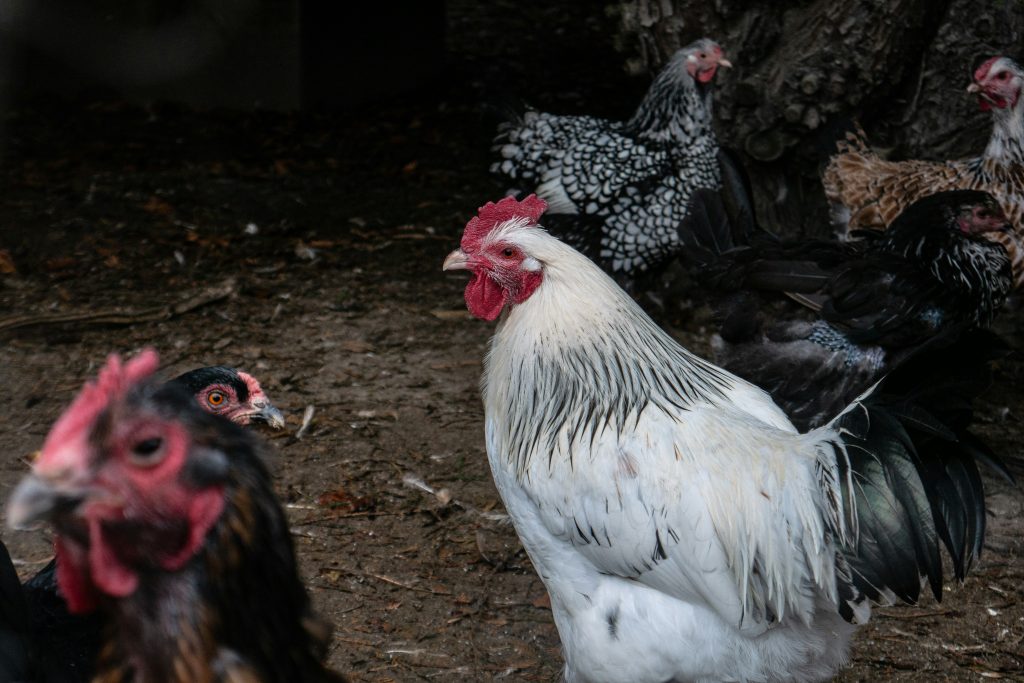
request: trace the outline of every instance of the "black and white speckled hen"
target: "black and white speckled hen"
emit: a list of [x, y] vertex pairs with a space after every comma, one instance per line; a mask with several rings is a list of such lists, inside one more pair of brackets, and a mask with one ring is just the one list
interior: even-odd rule
[[717, 43], [705, 37], [677, 51], [655, 79], [632, 118], [627, 121], [611, 121], [589, 116], [564, 116], [530, 110], [501, 127], [494, 146], [500, 158], [491, 168], [519, 190], [533, 191], [550, 205], [546, 227], [616, 276], [648, 271], [672, 257], [679, 246], [678, 227], [685, 214], [691, 193], [698, 188], [716, 188], [720, 185], [719, 146], [712, 125], [712, 83], [718, 68], [732, 66]]
[[[6, 554], [6, 550], [0, 542], [0, 572], [6, 572], [0, 580], [0, 594], [10, 593], [9, 610], [0, 609], [0, 680], [21, 680], [33, 683], [84, 683], [91, 680], [107, 618], [97, 613], [71, 614], [58, 586], [56, 560], [51, 562], [21, 586]], [[185, 390], [203, 410], [243, 425], [262, 421], [276, 429], [284, 426], [284, 416], [270, 401], [260, 384], [252, 375], [226, 366], [211, 366], [188, 371], [167, 383]], [[7, 639], [20, 644], [20, 656], [2, 644]], [[48, 656], [53, 652], [61, 652], [61, 657]], [[3, 627], [13, 624], [14, 630]]]
[[726, 263], [712, 267], [708, 281], [726, 294], [719, 337], [714, 340], [715, 359], [722, 366], [768, 391], [799, 428], [822, 425], [874, 382], [931, 339], [989, 325], [1012, 288], [1012, 271], [1009, 255], [993, 238], [1013, 229], [994, 198], [985, 192], [954, 191], [931, 195], [909, 206], [884, 233], [872, 233], [854, 244], [825, 241], [784, 243], [772, 240], [755, 240], [755, 245], [727, 255]]

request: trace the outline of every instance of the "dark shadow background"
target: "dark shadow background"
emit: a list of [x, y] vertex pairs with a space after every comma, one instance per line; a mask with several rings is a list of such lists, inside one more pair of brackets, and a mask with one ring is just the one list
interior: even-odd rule
[[0, 61], [4, 116], [0, 137], [0, 170], [8, 180], [0, 194], [0, 245], [14, 251], [20, 269], [33, 269], [43, 240], [54, 248], [84, 233], [104, 232], [108, 223], [145, 231], [137, 219], [149, 196], [160, 196], [173, 206], [173, 219], [207, 231], [221, 225], [202, 225], [201, 216], [215, 208], [246, 208], [234, 223], [285, 224], [288, 230], [341, 230], [348, 223], [335, 217], [355, 214], [390, 223], [435, 216], [422, 206], [444, 204], [460, 193], [459, 217], [505, 189], [487, 175], [490, 142], [501, 106], [522, 100], [554, 110], [627, 117], [646, 87], [648, 76], [628, 76], [615, 46], [617, 21], [594, 3], [483, 3], [435, 0], [365, 3], [234, 0], [124, 3], [100, 0], [13, 4], [4, 22], [6, 53]]

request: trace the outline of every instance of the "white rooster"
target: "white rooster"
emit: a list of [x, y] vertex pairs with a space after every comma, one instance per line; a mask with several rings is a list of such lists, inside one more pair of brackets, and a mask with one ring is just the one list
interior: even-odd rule
[[870, 616], [869, 599], [917, 599], [925, 575], [937, 596], [942, 584], [940, 541], [950, 550], [956, 575], [960, 578], [980, 551], [984, 527], [984, 494], [973, 458], [934, 416], [919, 410], [910, 418], [872, 394], [861, 398], [827, 426], [800, 435], [765, 392], [685, 350], [665, 333], [593, 263], [537, 226], [546, 203], [533, 196], [487, 204], [466, 226], [460, 247], [444, 261], [444, 270], [470, 270], [465, 296], [469, 311], [485, 320], [501, 319], [486, 359], [483, 387], [488, 457], [497, 488], [538, 573], [548, 589], [566, 660], [565, 677], [571, 683], [644, 683], [734, 681], [818, 681], [828, 679], [846, 662], [852, 632]]

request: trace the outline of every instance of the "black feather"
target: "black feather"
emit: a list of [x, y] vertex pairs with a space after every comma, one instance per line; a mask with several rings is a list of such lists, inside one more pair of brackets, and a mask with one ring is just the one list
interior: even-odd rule
[[30, 620], [28, 605], [17, 574], [5, 545], [0, 541], [0, 680], [16, 683], [23, 681], [31, 681], [30, 638], [29, 628]]
[[[1012, 288], [1010, 260], [1002, 246], [963, 228], [978, 207], [994, 207], [994, 200], [986, 193], [957, 191], [935, 194], [909, 207], [884, 234], [874, 234], [857, 243], [842, 243], [820, 240], [785, 242], [754, 232], [748, 246], [727, 251], [703, 264], [701, 282], [716, 293], [721, 342], [715, 345], [716, 360], [726, 368], [769, 391], [800, 429], [823, 424], [885, 373], [895, 368], [933, 338], [988, 325]], [[918, 429], [936, 428], [936, 422], [910, 409], [902, 416], [906, 421], [921, 420]], [[940, 423], [952, 419], [954, 405], [948, 405]], [[950, 396], [963, 395], [965, 387], [951, 387]], [[696, 221], [714, 212], [692, 211]], [[716, 223], [715, 230], [728, 235], [728, 228]], [[969, 414], [969, 407], [960, 406], [959, 415]]]
[[230, 387], [235, 390], [239, 403], [246, 403], [249, 399], [249, 390], [247, 384], [241, 378], [236, 369], [225, 366], [210, 366], [192, 370], [180, 375], [168, 382], [182, 387], [190, 394], [195, 396], [202, 390], [215, 384], [222, 384]]
[[[877, 600], [889, 594], [909, 603], [918, 600], [922, 578], [926, 580], [937, 601], [942, 599], [943, 571], [939, 544], [949, 552], [955, 578], [962, 579], [982, 551], [985, 529], [984, 488], [976, 462], [989, 460], [1005, 472], [997, 457], [967, 430], [971, 400], [984, 389], [990, 357], [998, 352], [987, 349], [995, 335], [977, 330], [938, 338], [917, 350], [868, 394], [832, 422], [846, 448], [853, 487], [843, 486], [843, 497], [855, 503], [856, 517], [847, 522], [859, 531], [856, 539], [842, 553], [851, 570], [851, 590]], [[934, 369], [957, 368], [948, 376]]]

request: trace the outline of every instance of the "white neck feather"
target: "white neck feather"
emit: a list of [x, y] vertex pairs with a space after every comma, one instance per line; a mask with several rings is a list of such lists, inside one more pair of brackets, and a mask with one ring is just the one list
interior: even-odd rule
[[1024, 97], [1020, 97], [1013, 108], [1001, 109], [993, 109], [993, 131], [983, 156], [983, 160], [994, 162], [1002, 165], [1019, 164], [1024, 163]]
[[651, 320], [638, 304], [595, 264], [577, 251], [538, 228], [530, 228], [516, 236], [516, 242], [543, 266], [544, 281], [525, 302], [510, 308], [500, 322], [492, 344], [492, 355], [499, 352], [518, 354], [522, 353], [551, 355], [574, 349], [590, 348], [596, 351], [611, 351], [639, 334], [649, 339], [643, 346], [632, 349], [638, 356], [664, 366], [684, 365], [687, 372], [725, 373], [685, 349]]
[[728, 405], [741, 393], [763, 418], [785, 428], [789, 422], [762, 391], [687, 351], [652, 321], [632, 299], [592, 262], [539, 228], [527, 228], [505, 236], [543, 264], [544, 280], [527, 300], [506, 312], [496, 331], [485, 364], [483, 392], [488, 421], [520, 476], [536, 453], [568, 452], [572, 443], [588, 440], [605, 429], [623, 429], [649, 407], [659, 408], [676, 420], [697, 405]]

